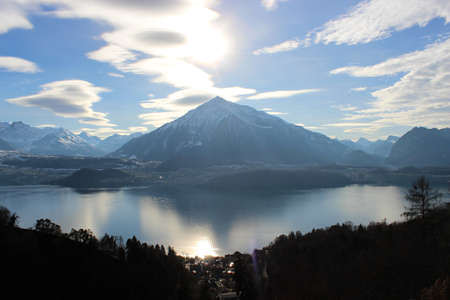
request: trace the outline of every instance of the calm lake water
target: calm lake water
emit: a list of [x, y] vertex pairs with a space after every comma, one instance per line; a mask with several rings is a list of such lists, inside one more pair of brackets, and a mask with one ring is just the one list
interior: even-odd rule
[[298, 230], [304, 233], [316, 228], [329, 226], [340, 222], [351, 221], [355, 224], [367, 224], [372, 221], [381, 221], [385, 219], [389, 222], [401, 220], [401, 214], [407, 204], [404, 199], [405, 189], [401, 187], [387, 186], [352, 185], [347, 187], [306, 190], [279, 194], [224, 194], [202, 191], [189, 191], [167, 194], [156, 193], [148, 189], [100, 190], [88, 193], [81, 193], [72, 189], [49, 186], [40, 186], [0, 187], [0, 204], [19, 214], [21, 227], [32, 227], [38, 218], [48, 218], [61, 225], [64, 232], [69, 232], [73, 228], [90, 228], [99, 238], [105, 233], [120, 235], [125, 239], [134, 235], [139, 239], [148, 243], [174, 246], [178, 253], [189, 255], [209, 255], [231, 253], [235, 251], [249, 251], [269, 244], [278, 235]]

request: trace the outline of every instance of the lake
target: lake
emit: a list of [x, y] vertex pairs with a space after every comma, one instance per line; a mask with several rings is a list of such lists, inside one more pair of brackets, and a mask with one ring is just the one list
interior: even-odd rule
[[122, 236], [125, 240], [134, 235], [139, 239], [150, 244], [172, 245], [178, 253], [186, 255], [220, 255], [237, 251], [248, 252], [269, 244], [278, 235], [298, 230], [304, 233], [319, 228], [348, 221], [358, 224], [367, 224], [372, 221], [384, 221], [390, 222], [403, 220], [401, 214], [407, 204], [404, 199], [405, 188], [393, 186], [350, 185], [345, 187], [305, 190], [282, 193], [258, 194], [223, 194], [207, 191], [193, 190], [168, 193], [156, 192], [147, 188], [138, 188], [81, 192], [68, 188], [49, 186], [14, 186], [0, 187], [0, 204], [19, 214], [21, 227], [26, 228], [33, 226], [38, 218], [48, 218], [61, 226], [64, 232], [69, 232], [73, 228], [90, 228], [99, 238], [105, 233]]

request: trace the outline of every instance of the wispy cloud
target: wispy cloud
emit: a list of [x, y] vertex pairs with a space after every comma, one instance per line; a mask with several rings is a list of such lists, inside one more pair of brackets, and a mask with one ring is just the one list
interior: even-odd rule
[[288, 40], [277, 45], [262, 48], [252, 52], [256, 55], [265, 54], [271, 54], [286, 51], [291, 51], [300, 47], [308, 47], [312, 44], [331, 44], [329, 43], [354, 45], [367, 43], [389, 37], [396, 31], [401, 31], [414, 26], [419, 26], [424, 27], [432, 20], [436, 18], [441, 18], [445, 19], [446, 23], [450, 22], [450, 6], [447, 0], [398, 0], [394, 1], [388, 0], [365, 0], [350, 9], [349, 12], [334, 19], [329, 21], [322, 26], [307, 33], [304, 39], [294, 39]]
[[283, 90], [260, 93], [252, 96], [247, 97], [247, 99], [252, 100], [272, 99], [281, 98], [286, 98], [298, 95], [313, 93], [319, 92], [322, 90], [320, 89], [303, 89], [299, 90]]
[[340, 105], [334, 106], [332, 107], [339, 109], [337, 110], [343, 111], [345, 112], [358, 110], [359, 109], [355, 106], [347, 104], [348, 105]]
[[4, 56], [0, 56], [0, 71], [14, 72], [29, 73], [36, 73], [41, 71], [38, 66], [34, 63], [30, 61], [21, 58], [15, 57]]
[[179, 111], [164, 111], [162, 112], [156, 112], [141, 114], [140, 113], [139, 118], [143, 120], [145, 125], [151, 125], [157, 128], [169, 122], [174, 120], [179, 117], [183, 115], [183, 112]]
[[353, 66], [340, 68], [330, 72], [334, 74], [346, 74], [356, 77], [367, 77], [388, 76], [398, 74], [404, 74], [394, 85], [370, 93], [376, 100], [368, 104], [369, 108], [352, 111], [343, 118], [348, 121], [361, 120], [371, 120], [365, 131], [375, 131], [385, 127], [400, 126], [409, 126], [446, 127], [450, 126], [450, 69], [450, 38], [442, 42], [431, 44], [423, 50], [408, 53], [371, 66]]
[[428, 24], [431, 20], [439, 17], [444, 18], [446, 22], [450, 22], [450, 6], [447, 0], [398, 0], [394, 1], [388, 0], [369, 0], [361, 2], [351, 9], [348, 13], [328, 22], [320, 28], [312, 32], [314, 36], [314, 42], [327, 44], [331, 43], [355, 45], [389, 37], [393, 32], [403, 30], [417, 25], [422, 27]]
[[303, 42], [297, 39], [291, 39], [293, 40], [289, 40], [282, 42], [282, 43], [267, 47], [262, 48], [254, 51], [253, 52], [254, 55], [268, 54], [272, 54], [281, 52], [285, 52], [293, 50], [305, 44]]
[[109, 72], [110, 73], [107, 73], [108, 76], [113, 77], [119, 78], [123, 78], [126, 77], [122, 74]]
[[214, 86], [211, 76], [200, 68], [192, 64], [173, 58], [153, 58], [144, 59], [118, 67], [122, 72], [130, 72], [144, 75], [148, 75], [153, 77], [152, 81], [158, 83], [166, 83], [179, 88], [206, 88]]
[[35, 127], [40, 128], [57, 128], [58, 126], [54, 124], [43, 124], [39, 125], [35, 126]]
[[272, 111], [268, 111], [270, 112], [266, 112], [271, 115], [277, 115], [275, 116], [280, 115], [285, 115], [289, 114], [285, 112]]
[[[28, 14], [38, 13], [61, 18], [81, 18], [93, 20], [109, 25], [111, 30], [99, 36], [106, 43], [103, 47], [86, 54], [88, 58], [110, 64], [121, 72], [138, 74], [147, 76], [152, 82], [166, 84], [180, 89], [177, 94], [192, 94], [194, 90], [201, 93], [200, 98], [178, 99], [173, 102], [173, 93], [162, 99], [168, 99], [168, 105], [161, 101], [154, 101], [165, 110], [172, 106], [174, 113], [179, 113], [187, 107], [183, 102], [198, 103], [204, 102], [205, 96], [225, 95], [236, 99], [242, 91], [247, 95], [250, 89], [235, 87], [218, 88], [206, 67], [217, 63], [227, 52], [229, 39], [224, 26], [220, 26], [220, 14], [211, 8], [216, 1], [212, 0], [156, 0], [152, 1], [106, 0], [75, 1], [69, 0], [5, 0], [26, 22], [20, 26], [19, 18], [13, 27], [8, 25], [8, 30], [14, 27], [31, 28], [32, 24], [26, 18]], [[51, 6], [51, 10], [44, 11], [44, 7]], [[268, 6], [276, 7], [276, 1]]]
[[366, 91], [367, 89], [367, 87], [358, 87], [354, 88], [349, 89], [354, 92], [359, 92]]
[[135, 127], [129, 127], [126, 129], [120, 129], [108, 127], [96, 128], [82, 128], [79, 130], [73, 132], [79, 133], [84, 131], [85, 132], [91, 135], [93, 135], [101, 138], [105, 138], [114, 134], [125, 135], [141, 132], [143, 133], [148, 131], [147, 127], [139, 126]]
[[371, 125], [370, 123], [363, 123], [347, 122], [344, 122], [340, 123], [332, 123], [323, 125], [323, 126], [328, 127], [367, 127]]
[[66, 118], [74, 118], [78, 119], [80, 123], [98, 126], [107, 127], [115, 126], [107, 118], [105, 113], [93, 111], [92, 105], [101, 100], [99, 94], [110, 90], [104, 88], [95, 86], [89, 82], [81, 80], [66, 80], [62, 81], [57, 81], [45, 84], [41, 86], [42, 90], [36, 94], [22, 97], [6, 99], [7, 102], [18, 105], [28, 107], [37, 107], [51, 111], [57, 115]]
[[270, 10], [274, 10], [279, 7], [278, 6], [280, 2], [285, 2], [289, 0], [261, 0], [261, 3], [265, 9]]

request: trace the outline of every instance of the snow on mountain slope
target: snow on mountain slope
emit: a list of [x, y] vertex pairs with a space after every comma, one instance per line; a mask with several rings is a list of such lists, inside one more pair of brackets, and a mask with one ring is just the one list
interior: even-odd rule
[[139, 138], [134, 139], [115, 152], [112, 156], [125, 157], [135, 157], [146, 160], [153, 160], [170, 161], [175, 168], [185, 166], [194, 167], [215, 164], [223, 164], [253, 162], [309, 164], [330, 163], [337, 161], [347, 147], [321, 134], [308, 131], [302, 127], [291, 124], [277, 117], [247, 106], [241, 105], [216, 97], [174, 121], [164, 125], [156, 130]]
[[103, 153], [87, 143], [84, 139], [63, 128], [58, 128], [55, 132], [51, 133], [36, 141], [32, 143], [30, 148], [30, 152], [36, 154], [56, 155], [79, 156], [99, 156], [103, 154]]
[[46, 135], [50, 133], [54, 132], [58, 129], [48, 127], [44, 128], [39, 128], [30, 126], [19, 121], [20, 122], [14, 122], [0, 128], [0, 138], [4, 140], [16, 149], [24, 151], [28, 151], [32, 143], [42, 138]]

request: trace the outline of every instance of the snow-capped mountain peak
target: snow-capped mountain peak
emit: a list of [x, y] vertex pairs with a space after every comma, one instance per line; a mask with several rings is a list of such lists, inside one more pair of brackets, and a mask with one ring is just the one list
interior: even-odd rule
[[284, 121], [278, 117], [271, 115], [248, 106], [237, 104], [217, 97], [192, 110], [176, 120], [169, 123], [148, 134], [130, 141], [116, 152], [112, 156], [127, 157], [135, 157], [146, 160], [178, 161], [174, 165], [179, 166], [198, 166], [214, 164], [239, 163], [250, 161], [277, 163], [306, 163], [331, 162], [344, 151], [345, 146], [320, 134], [309, 131]]

